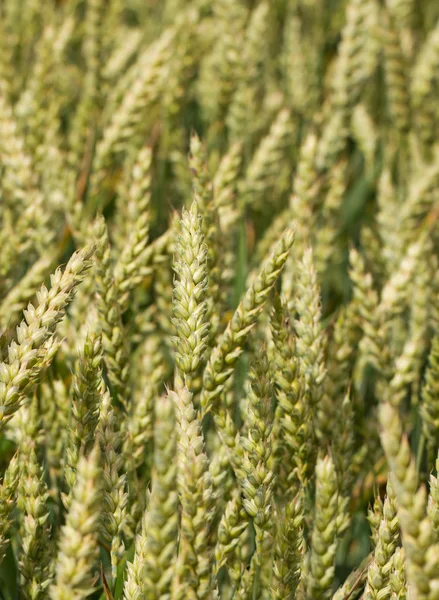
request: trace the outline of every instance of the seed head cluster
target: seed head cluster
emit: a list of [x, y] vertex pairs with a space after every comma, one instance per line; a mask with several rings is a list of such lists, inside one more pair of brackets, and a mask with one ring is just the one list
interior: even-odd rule
[[3, 600], [439, 600], [439, 1], [431, 0], [0, 0], [0, 591]]

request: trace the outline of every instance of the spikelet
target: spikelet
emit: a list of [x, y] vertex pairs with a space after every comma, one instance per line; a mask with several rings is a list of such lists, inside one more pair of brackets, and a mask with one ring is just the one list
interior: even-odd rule
[[398, 208], [398, 202], [397, 193], [393, 182], [391, 173], [389, 169], [385, 168], [382, 172], [379, 179], [377, 193], [378, 193], [377, 200], [379, 209], [377, 215], [377, 222], [379, 235], [382, 242], [382, 253], [384, 260], [387, 276], [390, 270], [390, 265], [396, 262], [399, 250], [399, 237], [397, 229], [391, 223], [390, 215]]
[[51, 277], [51, 289], [49, 290], [43, 285], [37, 296], [37, 304], [35, 308], [31, 303], [24, 313], [25, 318], [17, 328], [17, 342], [13, 341], [8, 348], [8, 362], [2, 362], [0, 392], [2, 400], [2, 409], [0, 417], [0, 428], [10, 419], [24, 401], [25, 397], [43, 369], [52, 359], [57, 347], [53, 337], [58, 322], [63, 318], [66, 306], [72, 298], [77, 285], [81, 282], [91, 265], [90, 259], [94, 251], [93, 247], [87, 247], [73, 255], [62, 273], [59, 268]]
[[54, 60], [57, 55], [54, 51], [56, 36], [56, 30], [51, 23], [44, 27], [43, 33], [36, 45], [36, 58], [25, 88], [17, 103], [16, 113], [22, 121], [21, 125], [25, 136], [26, 145], [37, 167], [42, 160], [43, 134], [47, 133], [49, 128], [56, 124], [56, 115], [50, 113], [50, 104], [51, 96], [47, 94], [47, 90], [53, 84], [54, 70]]
[[411, 83], [411, 96], [414, 108], [415, 122], [417, 123], [422, 141], [427, 144], [431, 142], [433, 138], [436, 126], [436, 119], [434, 103], [433, 87], [434, 81], [437, 77], [437, 59], [439, 51], [439, 26], [437, 23], [426, 39], [417, 57], [416, 63], [413, 68]]
[[128, 365], [127, 366], [128, 352], [124, 335], [120, 307], [118, 303], [118, 295], [111, 258], [107, 227], [103, 217], [96, 221], [95, 230], [97, 241], [97, 287], [99, 320], [102, 329], [103, 345], [105, 353], [105, 360], [112, 389], [122, 403], [125, 401], [127, 393]]
[[311, 540], [310, 557], [310, 571], [307, 578], [306, 597], [310, 599], [330, 598], [331, 588], [335, 573], [335, 560], [337, 533], [337, 524], [336, 520], [338, 504], [337, 478], [333, 461], [330, 456], [317, 459], [316, 470], [316, 493], [314, 523]]
[[248, 570], [243, 572], [238, 590], [238, 598], [245, 598], [251, 590], [265, 585], [265, 569], [271, 553], [270, 549], [274, 532], [271, 523], [274, 473], [270, 465], [270, 459], [272, 448], [273, 393], [269, 370], [269, 363], [266, 353], [262, 350], [249, 374], [250, 383], [247, 399], [247, 412], [246, 423], [247, 435], [241, 435], [240, 445], [243, 449], [243, 454], [239, 464], [239, 478], [243, 496], [243, 506], [248, 515], [252, 520], [255, 531], [255, 548], [251, 558]]
[[304, 24], [302, 19], [297, 15], [295, 9], [289, 11], [285, 21], [284, 42], [284, 48], [281, 58], [281, 62], [285, 75], [288, 96], [296, 112], [310, 114], [317, 101], [316, 95], [312, 85], [316, 67], [315, 63], [310, 59], [311, 49], [306, 47], [304, 37]]
[[[102, 340], [100, 336], [90, 335], [86, 339], [83, 350], [79, 359], [73, 383], [71, 406], [71, 421], [69, 429], [69, 438], [66, 453], [66, 462], [64, 474], [69, 490], [73, 488], [76, 477], [76, 469], [81, 453], [88, 454], [94, 442], [95, 432], [99, 416], [99, 407], [103, 393], [102, 364], [103, 360], [102, 351]], [[69, 506], [71, 497], [67, 495], [64, 499], [65, 506]]]
[[222, 567], [228, 564], [246, 532], [249, 524], [248, 516], [243, 507], [241, 493], [235, 490], [227, 504], [218, 527], [218, 539], [215, 550], [215, 555], [216, 563], [215, 567], [217, 572]]
[[139, 153], [132, 170], [131, 184], [128, 191], [127, 223], [124, 224], [123, 234], [128, 236], [114, 269], [114, 277], [119, 297], [120, 309], [122, 313], [126, 310], [129, 300], [129, 294], [149, 273], [146, 250], [148, 241], [150, 214], [149, 207], [150, 199], [151, 169], [152, 153], [150, 148], [144, 147]]
[[271, 253], [264, 263], [259, 274], [241, 301], [218, 344], [213, 350], [209, 359], [203, 378], [203, 387], [201, 399], [201, 403], [204, 413], [209, 412], [220, 396], [226, 382], [232, 374], [231, 368], [242, 352], [242, 345], [249, 332], [253, 328], [257, 318], [261, 312], [269, 293], [286, 262], [289, 252], [294, 241], [294, 230], [291, 228], [286, 230], [280, 240], [275, 245]]
[[4, 559], [5, 553], [10, 541], [7, 537], [8, 531], [11, 524], [10, 517], [15, 505], [15, 495], [19, 481], [19, 464], [16, 454], [11, 460], [4, 474], [3, 479], [0, 485], [0, 562]]
[[321, 137], [317, 154], [317, 164], [322, 171], [331, 167], [340, 157], [346, 146], [348, 134], [348, 130], [351, 110], [359, 98], [363, 87], [375, 67], [377, 44], [370, 32], [376, 28], [377, 16], [376, 5], [374, 1], [349, 0], [346, 10], [346, 22], [343, 30], [333, 75], [331, 104], [332, 110], [326, 121]]
[[127, 484], [127, 474], [122, 471], [124, 463], [124, 457], [121, 451], [122, 441], [121, 435], [118, 429], [116, 418], [111, 403], [111, 397], [107, 390], [102, 394], [99, 409], [99, 419], [96, 430], [96, 438], [99, 442], [101, 447], [101, 457], [103, 470], [101, 490], [103, 503], [102, 512], [102, 533], [111, 546], [110, 552], [113, 581], [117, 576], [118, 566], [125, 549], [122, 537], [128, 521], [127, 512], [128, 499]]
[[93, 590], [93, 583], [95, 579], [95, 568], [98, 556], [98, 536], [101, 496], [99, 478], [99, 453], [96, 448], [90, 454], [88, 458], [81, 457], [77, 470], [77, 477], [73, 491], [72, 503], [66, 517], [66, 521], [61, 530], [55, 567], [56, 579], [50, 589], [50, 598], [53, 600], [62, 598], [74, 600], [88, 596]]
[[288, 503], [285, 508], [283, 514], [277, 514], [277, 531], [274, 562], [273, 567], [273, 580], [271, 584], [271, 599], [278, 600], [285, 598], [294, 597], [300, 580], [301, 568], [304, 547], [303, 532], [303, 507], [300, 495]]
[[399, 33], [396, 28], [394, 20], [390, 11], [383, 8], [381, 13], [382, 33], [382, 40], [384, 51], [388, 109], [391, 118], [395, 124], [396, 129], [403, 134], [407, 131], [410, 125], [410, 98], [409, 87], [406, 74], [407, 70]]
[[173, 339], [175, 351], [175, 360], [181, 377], [184, 381], [198, 370], [207, 346], [207, 339], [209, 328], [206, 316], [207, 310], [207, 288], [208, 284], [207, 251], [202, 230], [201, 218], [198, 211], [198, 204], [194, 201], [189, 211], [183, 211], [181, 223], [181, 232], [175, 250], [176, 255], [174, 266], [176, 277], [174, 281], [173, 300], [174, 314], [173, 323], [176, 335]]
[[[127, 569], [127, 575], [124, 587], [124, 600], [139, 600], [142, 598], [143, 582], [143, 570], [146, 559], [146, 532], [142, 531], [137, 536], [135, 542], [134, 556], [132, 562], [128, 562]], [[143, 528], [144, 519], [141, 524]]]
[[240, 447], [237, 443], [238, 439], [236, 428], [228, 407], [220, 402], [221, 395], [227, 386], [233, 371], [233, 365], [243, 351], [242, 345], [263, 309], [267, 297], [286, 261], [290, 249], [294, 240], [294, 233], [292, 229], [288, 229], [274, 248], [269, 258], [265, 261], [259, 274], [241, 301], [218, 344], [213, 350], [205, 369], [203, 379], [203, 386], [200, 400], [202, 412], [205, 415], [212, 410], [216, 428], [224, 444], [228, 447], [231, 464], [234, 469], [238, 469], [242, 454]]
[[375, 159], [378, 143], [378, 136], [375, 124], [364, 104], [360, 103], [355, 106], [352, 113], [351, 124], [351, 128], [352, 134], [364, 157], [367, 175], [372, 179], [374, 177], [375, 163]]
[[347, 166], [346, 161], [342, 160], [333, 166], [328, 174], [328, 188], [324, 202], [320, 212], [320, 220], [321, 224], [314, 242], [315, 251], [314, 256], [315, 267], [318, 275], [322, 275], [331, 267], [338, 264], [341, 260], [341, 245], [339, 239], [339, 227], [342, 216], [343, 205], [347, 189]]
[[[296, 283], [297, 295], [295, 302], [298, 318], [293, 322], [297, 337], [296, 347], [300, 371], [304, 379], [305, 393], [309, 395], [310, 406], [314, 412], [319, 403], [323, 392], [322, 384], [326, 375], [324, 361], [325, 339], [321, 326], [321, 306], [320, 295], [313, 263], [312, 249], [308, 248], [303, 255]], [[322, 431], [317, 422], [317, 432]]]
[[25, 598], [31, 600], [40, 600], [48, 597], [47, 590], [51, 583], [53, 577], [52, 566], [53, 544], [50, 539], [50, 533], [48, 500], [49, 494], [44, 479], [44, 473], [37, 460], [35, 449], [31, 447], [32, 442], [28, 440], [31, 450], [21, 474], [19, 488], [23, 501], [22, 546], [19, 567], [22, 591]]
[[[196, 2], [188, 6], [186, 10], [182, 10], [173, 22], [182, 24], [176, 41], [175, 48], [166, 65], [166, 82], [161, 99], [166, 121], [168, 127], [179, 127], [188, 101], [190, 101], [190, 90], [187, 85], [187, 80], [193, 78], [199, 66], [200, 61], [210, 47], [214, 38], [213, 28], [205, 26], [205, 22], [199, 20], [204, 0], [196, 0]], [[177, 128], [175, 133], [176, 145], [180, 145], [181, 135]], [[170, 138], [170, 144], [174, 143]]]
[[375, 66], [377, 45], [372, 33], [377, 17], [376, 6], [374, 2], [361, 2], [357, 0], [350, 0], [346, 10], [346, 23], [343, 29], [334, 79], [334, 103], [342, 109], [354, 105], [359, 97], [362, 87]]
[[230, 103], [225, 121], [227, 126], [229, 139], [233, 142], [239, 141], [242, 143], [252, 132], [259, 102], [257, 95], [261, 87], [261, 80], [263, 76], [263, 68], [268, 56], [266, 40], [270, 25], [269, 3], [261, 1], [251, 13], [246, 29], [242, 49], [240, 53], [238, 84]]
[[217, 19], [216, 23], [217, 27], [212, 50], [201, 63], [200, 74], [198, 85], [198, 93], [203, 115], [208, 122], [213, 123], [217, 120], [220, 122], [230, 101], [237, 84], [238, 75], [240, 71], [240, 40], [244, 29], [247, 16], [247, 10], [243, 3], [230, 0], [218, 0], [214, 6]]
[[[317, 139], [314, 133], [309, 133], [301, 145], [298, 164], [293, 184], [293, 193], [290, 198], [290, 203], [291, 215], [297, 222], [297, 239], [298, 255], [300, 255], [304, 249], [305, 245], [309, 243], [310, 233], [314, 219], [313, 213], [316, 206], [321, 184], [316, 166]], [[286, 290], [287, 295], [290, 290]]]
[[93, 180], [92, 181], [92, 193], [96, 195], [104, 178], [106, 169], [111, 165], [112, 156], [116, 153], [123, 151], [130, 134], [141, 121], [147, 109], [153, 106], [162, 90], [166, 71], [164, 67], [172, 52], [179, 26], [174, 26], [164, 31], [157, 41], [145, 50], [138, 60], [134, 72], [136, 77], [132, 81], [132, 86], [127, 88], [120, 104], [112, 115], [111, 121], [105, 129], [104, 136], [97, 145]]
[[[0, 156], [3, 166], [2, 186], [5, 205], [5, 221], [6, 231], [10, 228], [14, 243], [9, 251], [12, 255], [11, 259], [50, 242], [51, 237], [47, 223], [47, 215], [44, 211], [44, 198], [37, 186], [37, 182], [33, 169], [32, 157], [26, 152], [25, 142], [20, 133], [10, 105], [2, 93], [0, 93], [0, 107], [1, 111], [0, 126], [1, 137], [0, 148]], [[17, 219], [12, 230], [7, 224], [10, 219]], [[8, 265], [7, 259], [1, 270], [6, 271]], [[23, 237], [27, 230], [28, 240], [24, 241]], [[5, 236], [4, 244], [8, 245], [8, 238]], [[29, 228], [31, 223], [35, 230]], [[10, 210], [9, 220], [7, 214]]]
[[369, 362], [382, 373], [385, 377], [389, 377], [389, 365], [390, 359], [388, 349], [386, 345], [386, 332], [383, 326], [378, 310], [379, 301], [377, 293], [374, 287], [371, 275], [367, 273], [363, 259], [353, 248], [350, 253], [350, 261], [351, 265], [350, 276], [353, 283], [354, 309], [357, 314], [358, 323], [363, 328], [363, 337], [360, 343], [360, 352], [365, 362]]
[[379, 530], [380, 524], [383, 518], [383, 501], [379, 495], [376, 495], [374, 499], [373, 505], [369, 507], [368, 512], [367, 518], [371, 529], [371, 542], [373, 547], [375, 548], [379, 540]]
[[241, 444], [244, 450], [243, 460], [240, 466], [244, 499], [243, 505], [249, 515], [253, 520], [256, 531], [256, 545], [261, 544], [268, 525], [270, 510], [274, 475], [269, 466], [269, 462], [272, 449], [271, 433], [272, 429], [272, 404], [273, 392], [269, 375], [269, 361], [263, 352], [250, 372], [250, 386], [247, 401], [247, 437], [241, 437]]
[[207, 267], [209, 274], [209, 294], [207, 300], [207, 311], [206, 318], [210, 322], [209, 335], [209, 343], [215, 336], [219, 327], [219, 316], [224, 300], [221, 288], [224, 268], [225, 249], [222, 242], [222, 232], [219, 227], [219, 216], [213, 194], [212, 183], [207, 163], [207, 155], [205, 149], [197, 135], [193, 134], [190, 140], [190, 148], [189, 165], [191, 173], [194, 198], [198, 202], [202, 220], [202, 231], [207, 247]]
[[409, 245], [406, 251], [403, 255], [399, 264], [386, 283], [383, 287], [381, 294], [380, 310], [384, 316], [401, 313], [408, 304], [407, 290], [408, 284], [414, 275], [421, 257], [426, 247], [426, 240], [425, 236], [421, 236], [421, 238]]
[[291, 499], [296, 493], [297, 479], [302, 482], [306, 482], [309, 472], [310, 462], [312, 433], [310, 429], [310, 410], [309, 399], [304, 393], [304, 383], [300, 373], [293, 330], [285, 304], [279, 299], [275, 304], [270, 320], [273, 342], [272, 361], [275, 366], [273, 375], [277, 404], [274, 415], [273, 432], [274, 442], [273, 459], [275, 463], [274, 467], [276, 471], [278, 488]]
[[155, 404], [162, 392], [162, 386], [166, 372], [166, 368], [164, 364], [165, 358], [157, 335], [153, 335], [145, 340], [144, 344], [139, 349], [138, 368], [136, 374], [136, 379], [133, 391], [132, 408], [127, 420], [121, 425], [127, 436], [124, 443], [124, 452], [127, 463], [132, 462], [136, 468], [148, 463], [149, 455], [148, 446], [153, 437], [154, 415]]
[[[345, 395], [348, 391], [347, 384], [351, 379], [357, 352], [357, 347], [361, 337], [361, 332], [356, 321], [354, 303], [352, 302], [341, 308], [333, 327], [332, 336], [328, 343], [327, 375], [324, 382], [324, 391], [318, 411], [325, 415], [327, 422], [325, 426], [324, 415], [319, 418], [326, 440], [333, 439], [337, 444], [337, 437], [340, 432], [337, 428], [331, 431], [332, 426], [337, 420], [337, 410], [344, 412], [342, 408], [346, 401]], [[340, 460], [349, 462], [349, 457], [343, 456]], [[354, 433], [345, 429], [346, 436]]]
[[46, 440], [46, 452], [47, 470], [51, 484], [54, 488], [56, 493], [58, 493], [58, 486], [61, 480], [65, 478], [63, 455], [64, 449], [67, 443], [69, 434], [68, 425], [70, 410], [70, 398], [69, 391], [64, 382], [58, 378], [51, 382], [44, 381], [41, 384], [40, 392], [41, 396], [40, 407], [43, 432]]
[[[269, 192], [273, 193], [279, 184], [280, 166], [285, 156], [288, 143], [292, 133], [291, 117], [288, 109], [283, 108], [278, 114], [273, 122], [267, 135], [263, 138], [246, 170], [244, 178], [240, 186], [240, 193], [241, 201], [245, 204], [251, 204], [264, 209], [263, 201], [266, 193]], [[284, 186], [281, 180], [280, 185]]]
[[[104, 89], [109, 89], [110, 85], [117, 83], [119, 77], [123, 77], [124, 72], [133, 59], [138, 53], [142, 40], [141, 32], [139, 28], [131, 28], [129, 40], [125, 39], [123, 44], [116, 46], [109, 56], [107, 62], [102, 67], [102, 77]], [[112, 6], [116, 5], [114, 0], [111, 3]], [[120, 0], [116, 0], [116, 2], [120, 2]]]
[[179, 546], [179, 554], [173, 586], [173, 598], [211, 598], [214, 586], [214, 580], [212, 572], [212, 550], [209, 543], [209, 534], [214, 512], [214, 500], [208, 459], [204, 449], [204, 443], [201, 425], [192, 401], [192, 396], [187, 388], [182, 388], [175, 392], [169, 392], [170, 399], [174, 402], [178, 429], [178, 484], [182, 510]]
[[242, 144], [238, 142], [231, 146], [227, 153], [223, 157], [217, 169], [213, 178], [213, 195], [215, 207], [218, 211], [218, 216], [222, 232], [227, 232], [232, 225], [235, 225], [239, 216], [239, 212], [236, 206], [236, 190], [242, 159]]
[[437, 385], [437, 381], [439, 365], [439, 341], [437, 335], [433, 339], [429, 355], [429, 362], [425, 377], [425, 382], [422, 389], [422, 403], [420, 408], [422, 419], [422, 430], [427, 442], [427, 448], [429, 459], [429, 464], [432, 463], [433, 454], [436, 450], [438, 443], [439, 432], [438, 425], [439, 425], [436, 402], [435, 403], [436, 394], [435, 389]]
[[392, 570], [390, 576], [390, 584], [392, 592], [391, 600], [406, 600], [408, 597], [408, 593], [406, 577], [406, 562], [404, 548], [397, 548], [395, 551], [392, 562]]
[[93, 132], [97, 125], [98, 115], [101, 103], [102, 57], [102, 29], [105, 3], [101, 0], [88, 0], [86, 4], [86, 11], [84, 27], [83, 52], [86, 68], [82, 92], [73, 120], [69, 142], [70, 155], [69, 160], [74, 164], [82, 160]]
[[395, 501], [392, 488], [388, 484], [387, 491], [387, 495], [384, 501], [382, 519], [376, 533], [376, 543], [374, 553], [374, 558], [368, 567], [367, 582], [365, 593], [365, 599], [370, 600], [374, 600], [381, 597], [388, 590], [390, 583], [390, 573], [393, 562], [393, 556], [398, 542], [399, 532]]
[[[154, 274], [153, 289], [157, 310], [156, 319], [157, 326], [160, 331], [166, 334], [165, 339], [168, 346], [172, 348], [172, 341], [171, 337], [175, 333], [175, 329], [170, 318], [167, 316], [172, 314], [173, 286], [172, 263], [170, 254], [167, 254], [166, 258]], [[172, 232], [172, 239], [174, 240], [176, 236], [175, 228]], [[171, 247], [168, 247], [172, 254]]]
[[408, 251], [409, 247], [419, 241], [420, 225], [431, 210], [433, 198], [433, 191], [437, 184], [439, 173], [439, 155], [435, 153], [431, 164], [422, 166], [416, 178], [412, 178], [408, 187], [406, 199], [402, 208], [401, 221], [399, 229], [399, 260], [404, 252]]
[[400, 521], [403, 545], [407, 556], [407, 572], [409, 584], [413, 586], [418, 598], [433, 598], [432, 592], [437, 588], [437, 578], [435, 568], [438, 558], [439, 547], [435, 541], [435, 533], [433, 525], [427, 515], [426, 490], [422, 487], [418, 488], [418, 479], [414, 462], [411, 455], [407, 439], [403, 435], [401, 422], [397, 409], [389, 404], [382, 404], [379, 413], [381, 429], [381, 439], [392, 474], [392, 485], [394, 489], [398, 507], [398, 517]]
[[46, 276], [53, 262], [50, 256], [42, 255], [31, 267], [18, 283], [13, 287], [2, 301], [0, 307], [0, 321], [3, 327], [12, 324], [16, 324], [27, 304], [31, 301], [42, 281]]
[[401, 44], [404, 52], [407, 58], [411, 58], [415, 50], [416, 34], [416, 29], [419, 25], [419, 16], [416, 10], [416, 3], [412, 0], [387, 0], [388, 7], [394, 17], [397, 26], [401, 36]]
[[177, 467], [175, 460], [176, 456], [176, 442], [174, 409], [171, 399], [169, 397], [160, 399], [156, 406], [155, 445], [151, 497], [145, 514], [142, 535], [146, 537], [145, 556], [142, 586], [143, 593], [147, 599], [162, 598], [169, 594], [173, 574], [177, 548], [178, 504], [178, 494], [176, 489]]
[[331, 434], [333, 458], [337, 473], [339, 491], [338, 500], [339, 504], [337, 518], [337, 529], [340, 536], [349, 528], [351, 518], [349, 512], [349, 503], [351, 498], [353, 485], [360, 469], [364, 453], [368, 450], [367, 442], [358, 448], [358, 442], [355, 435], [355, 415], [354, 404], [348, 391], [342, 402], [338, 402], [334, 412], [336, 416], [342, 417], [337, 419], [333, 416], [333, 430]]

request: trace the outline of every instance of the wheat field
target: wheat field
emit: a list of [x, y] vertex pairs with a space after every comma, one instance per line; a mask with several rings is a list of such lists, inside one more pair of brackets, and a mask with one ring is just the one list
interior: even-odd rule
[[439, 2], [429, 0], [0, 0], [0, 600], [439, 600], [439, 40]]

